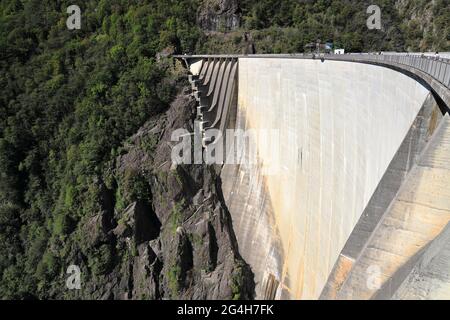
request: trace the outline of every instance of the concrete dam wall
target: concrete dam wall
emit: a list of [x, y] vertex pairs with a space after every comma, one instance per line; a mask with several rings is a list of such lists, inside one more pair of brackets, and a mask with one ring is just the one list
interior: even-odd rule
[[[391, 69], [373, 65], [340, 61], [269, 58], [246, 58], [240, 57], [238, 72], [238, 96], [235, 127], [240, 129], [277, 130], [278, 151], [259, 138], [249, 142], [255, 145], [258, 156], [257, 165], [223, 165], [222, 176], [224, 197], [231, 215], [241, 254], [255, 272], [256, 298], [318, 299], [341, 252], [427, 98], [429, 91], [415, 80]], [[263, 168], [275, 165], [276, 169], [268, 173]]]
[[[202, 140], [204, 155], [215, 154], [237, 138], [216, 136], [217, 132], [227, 134], [224, 129], [235, 128], [245, 135], [233, 153], [227, 149], [221, 175], [223, 197], [233, 220], [233, 226], [241, 254], [253, 270], [256, 284], [255, 297], [259, 299], [450, 299], [449, 250], [448, 246], [450, 219], [450, 116], [450, 61], [411, 54], [362, 54], [343, 55], [259, 55], [179, 56], [189, 67], [193, 94], [197, 101], [196, 137]], [[248, 163], [249, 149], [257, 157]]]

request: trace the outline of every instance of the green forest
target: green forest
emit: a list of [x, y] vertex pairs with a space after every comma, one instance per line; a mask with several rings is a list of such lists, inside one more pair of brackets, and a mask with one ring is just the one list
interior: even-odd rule
[[[382, 11], [382, 30], [367, 31], [366, 25], [368, 1], [332, 0], [307, 1], [289, 0], [239, 0], [240, 25], [232, 31], [222, 27], [214, 32], [204, 31], [196, 21], [201, 7], [213, 0], [83, 0], [78, 3], [81, 9], [81, 30], [68, 30], [66, 26], [66, 8], [75, 1], [44, 0], [1, 0], [0, 5], [0, 229], [0, 298], [44, 298], [59, 297], [53, 283], [64, 276], [68, 261], [80, 253], [93, 276], [109, 272], [116, 250], [106, 244], [95, 249], [85, 244], [80, 222], [92, 213], [101, 210], [103, 188], [113, 189], [115, 210], [119, 210], [135, 200], [145, 196], [146, 182], [134, 175], [116, 176], [111, 173], [111, 163], [122, 151], [123, 145], [148, 119], [165, 111], [186, 81], [185, 74], [167, 53], [241, 53], [246, 44], [244, 34], [249, 33], [258, 53], [280, 53], [303, 52], [306, 44], [317, 40], [330, 41], [348, 51], [450, 51], [450, 2], [446, 0], [426, 1], [396, 1], [388, 0], [370, 1], [378, 4]], [[153, 141], [149, 141], [147, 150], [151, 154]]]

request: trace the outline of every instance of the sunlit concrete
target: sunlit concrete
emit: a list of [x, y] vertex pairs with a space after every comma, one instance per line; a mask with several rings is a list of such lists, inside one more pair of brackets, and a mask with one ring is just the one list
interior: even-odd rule
[[[276, 298], [313, 299], [319, 297], [339, 254], [429, 93], [421, 84], [399, 72], [378, 66], [350, 62], [290, 59], [239, 58], [239, 82], [236, 127], [246, 129], [277, 129], [279, 133], [279, 147], [276, 151], [263, 141], [255, 140], [260, 166], [225, 165], [222, 174], [224, 196], [232, 216], [240, 251], [255, 273], [258, 298], [263, 298], [264, 284], [270, 273], [281, 283]], [[265, 166], [272, 165], [274, 160], [279, 171], [266, 175], [261, 171]]]
[[392, 298], [439, 299], [450, 299], [450, 292], [449, 247], [445, 242], [449, 240], [448, 231], [444, 231], [450, 220], [450, 118], [445, 115], [432, 139], [422, 154], [418, 162], [408, 175], [397, 195], [386, 212], [360, 255], [353, 264], [352, 268], [337, 293], [336, 299], [388, 299]]

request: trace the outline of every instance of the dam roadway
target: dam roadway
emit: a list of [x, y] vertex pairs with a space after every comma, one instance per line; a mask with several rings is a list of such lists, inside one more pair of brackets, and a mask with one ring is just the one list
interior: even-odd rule
[[[331, 299], [450, 298], [450, 229], [450, 129], [448, 111], [450, 100], [450, 65], [447, 60], [422, 57], [418, 55], [384, 55], [350, 54], [319, 57], [290, 55], [218, 56], [175, 56], [185, 61], [190, 69], [193, 92], [198, 101], [198, 117], [205, 133], [210, 129], [276, 130], [278, 142], [273, 144], [251, 137], [245, 142], [257, 149], [258, 164], [224, 164], [221, 172], [223, 196], [232, 217], [240, 252], [255, 273], [256, 299]], [[278, 169], [270, 173], [263, 169], [274, 166]]]

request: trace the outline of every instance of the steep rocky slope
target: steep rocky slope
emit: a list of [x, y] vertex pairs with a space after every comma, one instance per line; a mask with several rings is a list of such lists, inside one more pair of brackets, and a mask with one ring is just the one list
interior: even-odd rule
[[[76, 296], [84, 298], [117, 299], [250, 299], [253, 295], [253, 277], [249, 267], [239, 256], [229, 214], [223, 204], [218, 175], [214, 167], [199, 165], [182, 165], [172, 168], [170, 139], [173, 129], [183, 128], [191, 129], [195, 103], [185, 89], [177, 97], [167, 112], [151, 119], [131, 138], [111, 169], [124, 185], [114, 186], [119, 190], [139, 190], [137, 199], [122, 210], [114, 210], [113, 198], [107, 184], [103, 184], [104, 206], [101, 212], [84, 220], [83, 228], [86, 246], [94, 250], [106, 251], [108, 257], [101, 261], [98, 275], [94, 274], [92, 279], [83, 279], [86, 284], [79, 292], [72, 292]], [[83, 256], [74, 258], [83, 268]]]

